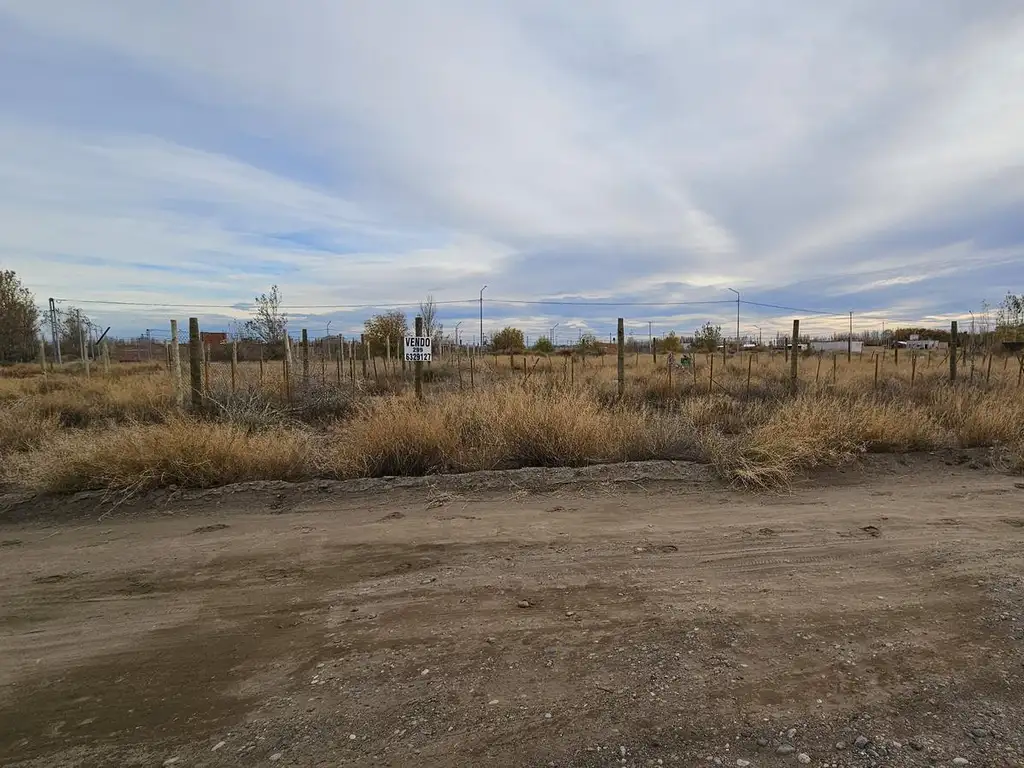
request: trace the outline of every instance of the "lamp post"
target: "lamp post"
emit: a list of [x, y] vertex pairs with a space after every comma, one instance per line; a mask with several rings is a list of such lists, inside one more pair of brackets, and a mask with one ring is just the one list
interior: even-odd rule
[[554, 336], [555, 331], [560, 323], [556, 323], [550, 330], [549, 340], [553, 346], [555, 345]]
[[728, 287], [728, 290], [736, 294], [737, 313], [736, 322], [736, 343], [738, 348], [740, 341], [740, 293], [734, 289]]
[[484, 291], [488, 286], [485, 284], [480, 290], [479, 306], [480, 312], [480, 345], [482, 349], [484, 343], [483, 324], [483, 295]]

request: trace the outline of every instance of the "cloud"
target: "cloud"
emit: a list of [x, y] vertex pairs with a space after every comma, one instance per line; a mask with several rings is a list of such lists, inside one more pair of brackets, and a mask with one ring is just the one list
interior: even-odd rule
[[[412, 303], [430, 292], [443, 299], [472, 299], [485, 282], [494, 298], [525, 299], [570, 296], [653, 302], [728, 299], [727, 286], [769, 303], [834, 311], [948, 313], [958, 299], [965, 310], [1024, 282], [1024, 231], [1012, 224], [1024, 196], [1024, 93], [1024, 17], [1017, 2], [839, 0], [828, 4], [731, 0], [711, 6], [694, 2], [596, 0], [585, 7], [550, 3], [448, 0], [427, 4], [330, 0], [102, 1], [0, 0], [0, 218], [0, 255], [41, 295], [161, 303], [234, 305], [278, 282], [289, 302], [312, 310], [323, 304]], [[605, 319], [574, 307], [495, 307], [494, 320], [544, 328], [563, 319], [611, 326], [615, 316], [646, 308], [605, 308]], [[729, 321], [730, 309], [707, 305], [690, 316], [664, 306], [662, 322]], [[947, 296], [943, 281], [954, 275], [963, 297]], [[123, 325], [137, 324], [144, 313], [120, 311]], [[224, 309], [225, 322], [243, 311]]]

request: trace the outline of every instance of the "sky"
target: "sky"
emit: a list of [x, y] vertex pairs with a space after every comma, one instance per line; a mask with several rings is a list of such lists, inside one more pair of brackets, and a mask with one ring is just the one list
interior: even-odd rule
[[1024, 4], [1017, 0], [718, 0], [589, 0], [585, 3], [499, 0], [0, 0], [0, 268], [14, 269], [42, 303], [51, 295], [125, 336], [197, 315], [205, 329], [227, 330], [245, 320], [253, 297], [279, 284], [294, 328], [356, 334], [368, 314], [434, 296], [442, 321], [469, 342], [479, 334], [479, 294], [484, 284], [484, 335], [512, 323], [531, 335], [607, 334], [621, 315], [636, 334], [688, 333], [707, 320], [735, 335], [736, 290], [743, 302], [740, 335], [773, 334], [798, 317], [811, 334], [845, 329], [852, 310], [857, 331], [901, 324], [942, 326], [1024, 287]]

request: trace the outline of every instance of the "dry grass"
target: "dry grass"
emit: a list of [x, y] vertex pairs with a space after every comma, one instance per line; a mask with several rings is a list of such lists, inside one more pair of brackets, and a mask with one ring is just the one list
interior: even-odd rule
[[646, 458], [693, 458], [711, 463], [727, 480], [754, 487], [780, 487], [814, 467], [840, 465], [864, 451], [904, 451], [997, 445], [1017, 471], [1024, 471], [1024, 398], [1016, 384], [1016, 365], [995, 365], [992, 380], [948, 386], [939, 358], [929, 368], [921, 361], [912, 377], [909, 361], [883, 363], [877, 383], [872, 359], [802, 360], [801, 394], [793, 398], [782, 356], [715, 360], [712, 383], [710, 358], [697, 356], [695, 367], [668, 372], [644, 358], [627, 360], [627, 396], [617, 397], [614, 360], [527, 359], [528, 376], [506, 358], [477, 360], [474, 371], [475, 389], [469, 389], [468, 366], [433, 365], [425, 402], [418, 404], [397, 374], [338, 384], [314, 375], [308, 387], [292, 380], [287, 389], [266, 367], [264, 389], [247, 378], [260, 373], [251, 363], [231, 395], [226, 363], [212, 371], [213, 404], [200, 422], [175, 412], [171, 383], [164, 372], [141, 366], [116, 369], [109, 377], [68, 375], [0, 377], [0, 456], [5, 456], [4, 480], [30, 490], [59, 492], [88, 489], [125, 493], [169, 485], [204, 487], [243, 480], [410, 475], [533, 466], [568, 466]]

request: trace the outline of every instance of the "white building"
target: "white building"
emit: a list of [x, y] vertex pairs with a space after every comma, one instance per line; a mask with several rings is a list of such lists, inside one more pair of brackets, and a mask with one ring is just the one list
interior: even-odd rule
[[848, 344], [852, 353], [861, 354], [863, 347], [863, 341], [857, 341], [848, 342], [844, 340], [842, 341], [810, 341], [811, 350], [817, 352], [828, 352], [845, 353], [848, 349]]

